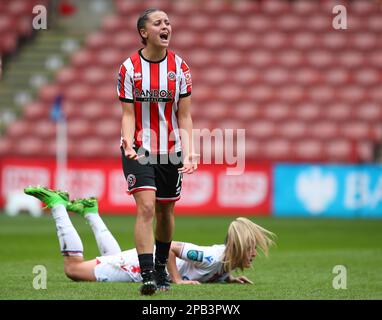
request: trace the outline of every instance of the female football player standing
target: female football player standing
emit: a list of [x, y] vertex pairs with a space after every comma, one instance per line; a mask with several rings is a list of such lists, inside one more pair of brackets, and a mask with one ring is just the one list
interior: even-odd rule
[[[190, 174], [197, 169], [192, 141], [192, 120], [190, 112], [192, 80], [190, 70], [184, 60], [168, 49], [172, 33], [170, 22], [166, 13], [157, 9], [149, 9], [142, 13], [137, 22], [137, 28], [144, 47], [123, 62], [119, 70], [118, 95], [121, 102], [123, 113], [122, 117], [121, 144], [123, 171], [128, 184], [128, 193], [133, 195], [137, 206], [137, 215], [134, 233], [142, 279], [141, 294], [151, 295], [157, 290], [168, 290], [170, 282], [165, 268], [170, 250], [174, 226], [174, 204], [180, 197], [183, 172]], [[152, 225], [154, 216], [156, 217], [155, 238], [156, 253], [153, 257], [154, 243]]]

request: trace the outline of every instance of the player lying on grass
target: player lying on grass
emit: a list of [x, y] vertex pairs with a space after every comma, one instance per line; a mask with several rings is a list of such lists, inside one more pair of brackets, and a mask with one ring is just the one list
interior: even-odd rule
[[[68, 193], [38, 186], [25, 188], [24, 192], [42, 201], [51, 211], [55, 222], [61, 250], [64, 260], [64, 271], [69, 278], [75, 281], [135, 282], [142, 282], [139, 267], [139, 263], [136, 249], [132, 249], [122, 252], [117, 242], [102, 220], [98, 212], [98, 204], [97, 199], [93, 198], [70, 201]], [[206, 246], [199, 246], [194, 244], [182, 242], [175, 242], [171, 244], [169, 259], [167, 266], [172, 282], [179, 284], [198, 284], [208, 282], [253, 283], [246, 276], [235, 277], [230, 274], [236, 269], [243, 269], [251, 267], [252, 261], [257, 256], [257, 248], [259, 248], [267, 255], [269, 246], [273, 244], [274, 234], [245, 218], [238, 218], [229, 225], [225, 244]], [[67, 211], [74, 212], [84, 217], [89, 223], [94, 234], [101, 256], [91, 260], [85, 261], [83, 257], [83, 247], [80, 237], [71, 222]]]

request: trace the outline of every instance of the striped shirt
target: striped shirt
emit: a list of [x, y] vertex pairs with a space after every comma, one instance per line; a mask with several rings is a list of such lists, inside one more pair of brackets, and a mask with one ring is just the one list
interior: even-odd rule
[[178, 105], [179, 99], [191, 95], [192, 83], [190, 69], [183, 59], [174, 53], [168, 50], [165, 57], [160, 61], [155, 62], [149, 61], [142, 56], [141, 49], [125, 61], [121, 66], [119, 71], [118, 86], [118, 94], [120, 101], [134, 104], [135, 120], [134, 147], [141, 148], [155, 154], [167, 154], [181, 151], [181, 142], [178, 124], [177, 115]]

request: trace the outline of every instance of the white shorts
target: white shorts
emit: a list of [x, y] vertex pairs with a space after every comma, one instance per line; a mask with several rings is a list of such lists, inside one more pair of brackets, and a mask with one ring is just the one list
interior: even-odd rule
[[137, 282], [137, 275], [134, 276], [131, 272], [127, 271], [130, 269], [129, 266], [123, 266], [119, 265], [115, 259], [107, 259], [110, 257], [96, 257], [97, 264], [94, 269], [94, 274], [98, 282]]

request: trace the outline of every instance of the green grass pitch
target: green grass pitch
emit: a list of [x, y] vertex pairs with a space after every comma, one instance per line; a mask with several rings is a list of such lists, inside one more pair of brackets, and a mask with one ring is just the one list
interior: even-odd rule
[[[77, 283], [70, 280], [63, 274], [63, 262], [60, 253], [53, 219], [47, 215], [40, 218], [34, 218], [24, 214], [14, 218], [0, 214], [0, 299], [146, 299], [174, 299], [181, 300], [204, 299], [218, 300], [222, 299], [245, 300], [278, 299], [382, 299], [382, 220], [293, 219], [295, 218], [254, 217], [250, 219], [278, 234], [277, 247], [271, 248], [269, 259], [259, 255], [254, 261], [253, 268], [247, 270], [244, 274], [254, 281], [254, 285], [224, 284], [204, 284], [199, 286], [183, 285], [173, 285], [169, 292], [158, 293], [151, 297], [143, 297], [138, 294], [139, 283]], [[176, 220], [176, 228], [174, 239], [204, 245], [222, 243], [228, 226], [233, 217], [186, 217], [178, 216]], [[120, 244], [122, 249], [133, 248], [133, 229], [135, 216], [103, 216], [106, 223]], [[89, 225], [80, 217], [72, 216], [72, 220], [83, 241], [86, 259], [91, 259], [99, 254]], [[35, 265], [44, 265], [47, 269], [47, 289], [35, 290], [32, 285], [34, 275], [32, 271]], [[337, 265], [346, 266], [347, 274], [346, 289], [334, 289], [332, 283], [335, 276], [332, 269]]]

